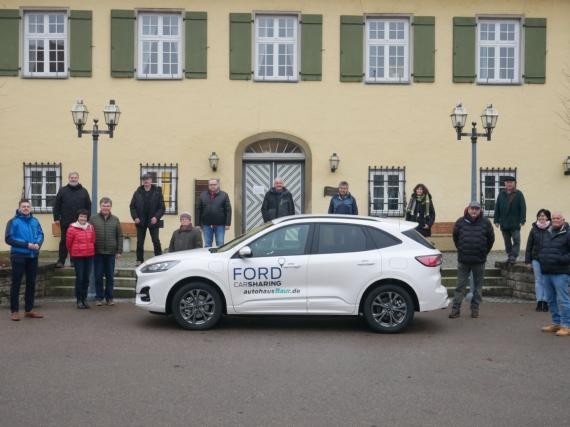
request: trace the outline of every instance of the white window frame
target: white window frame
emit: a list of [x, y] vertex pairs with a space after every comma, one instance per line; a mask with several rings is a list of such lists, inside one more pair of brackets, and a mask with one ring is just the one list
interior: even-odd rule
[[[376, 216], [403, 217], [405, 212], [405, 168], [369, 168], [369, 195], [370, 199], [369, 208], [369, 216]], [[375, 187], [374, 182], [374, 177], [380, 175], [384, 175], [384, 194], [385, 196], [384, 209], [374, 209], [374, 201], [375, 203], [374, 191]], [[398, 180], [398, 209], [389, 209], [388, 184], [388, 176], [397, 176]]]
[[[156, 177], [156, 181], [153, 179], [152, 183], [162, 188], [165, 205], [165, 214], [177, 214], [178, 210], [178, 200], [177, 196], [178, 192], [178, 165], [163, 165], [160, 164], [156, 165], [141, 165], [140, 171], [142, 176], [147, 173], [148, 173]], [[161, 173], [165, 172], [171, 172], [170, 184], [169, 182], [170, 188], [167, 195], [164, 188], [166, 188]]]
[[[280, 14], [260, 13], [254, 14], [254, 36], [253, 40], [254, 46], [254, 81], [275, 81], [298, 82], [299, 78], [299, 54], [300, 36], [299, 15], [291, 13]], [[293, 24], [293, 37], [280, 37], [274, 33], [274, 37], [259, 37], [258, 27], [261, 18], [272, 18], [274, 21], [273, 31], [278, 31], [278, 27], [277, 20], [281, 18], [288, 18], [292, 19]], [[292, 76], [278, 76], [278, 70], [279, 66], [278, 59], [279, 57], [278, 46], [284, 44], [293, 46], [292, 59]], [[272, 44], [273, 48], [273, 74], [269, 76], [260, 75], [259, 70], [259, 62], [260, 44]]]
[[517, 178], [517, 168], [487, 168], [485, 169], [481, 168], [480, 173], [480, 185], [481, 203], [483, 207], [485, 216], [489, 218], [494, 218], [495, 209], [485, 209], [486, 203], [489, 199], [485, 197], [486, 191], [489, 187], [485, 185], [485, 178], [489, 176], [496, 177], [495, 182], [493, 187], [494, 193], [493, 203], [495, 203], [500, 192], [505, 188], [504, 183], [501, 186], [501, 177], [512, 176]]
[[[410, 67], [411, 60], [410, 55], [411, 49], [410, 26], [410, 18], [404, 17], [368, 16], [365, 21], [365, 81], [368, 83], [410, 83], [411, 79], [410, 73], [411, 65]], [[403, 55], [404, 60], [403, 67], [403, 75], [400, 77], [389, 77], [390, 58], [389, 51], [391, 47], [398, 47], [403, 45], [404, 50]], [[370, 51], [371, 47], [384, 48], [384, 54], [383, 60], [384, 70], [384, 77], [371, 76], [370, 68], [371, 62]], [[390, 39], [389, 34], [389, 27], [390, 23], [402, 23], [404, 26], [404, 39]], [[370, 39], [371, 23], [384, 23], [384, 37], [381, 39]]]
[[[137, 66], [136, 77], [139, 79], [151, 80], [156, 79], [182, 79], [183, 75], [184, 49], [184, 26], [181, 12], [177, 11], [160, 12], [146, 11], [139, 11], [137, 14], [137, 44], [136, 48], [137, 54]], [[157, 49], [157, 73], [153, 74], [144, 73], [144, 42], [155, 42], [158, 44]], [[164, 73], [164, 60], [163, 56], [165, 43], [176, 43], [178, 51], [178, 64], [176, 73]], [[143, 35], [144, 16], [152, 16], [157, 17], [158, 23], [158, 35]], [[163, 21], [166, 16], [170, 17], [175, 16], [178, 21], [178, 35], [163, 35], [164, 28]]]
[[[521, 35], [522, 23], [520, 18], [478, 18], [477, 24], [476, 41], [476, 61], [477, 83], [482, 84], [520, 84], [522, 80], [522, 50]], [[500, 78], [501, 61], [500, 52], [500, 48], [513, 48], [514, 53], [513, 72], [513, 79], [505, 78]], [[494, 48], [494, 62], [493, 66], [494, 74], [494, 78], [482, 78], [481, 65], [481, 49], [486, 47], [489, 48]], [[500, 28], [501, 24], [514, 24], [514, 40], [510, 40], [500, 41]], [[481, 40], [482, 34], [482, 24], [493, 24], [495, 28], [494, 34], [495, 40]]]
[[[69, 37], [68, 12], [64, 10], [24, 10], [23, 29], [23, 37], [22, 74], [24, 77], [37, 78], [67, 78], [69, 74]], [[34, 71], [30, 71], [30, 42], [34, 40], [41, 41], [44, 45], [44, 60], [43, 58], [44, 71], [40, 72]], [[53, 72], [49, 71], [50, 65], [50, 57], [49, 42], [54, 41], [63, 41], [63, 50], [64, 54], [63, 71], [57, 71]], [[43, 19], [43, 33], [30, 33], [30, 16], [42, 15]], [[50, 24], [49, 18], [56, 16], [63, 16], [63, 33], [49, 33]]]
[[[24, 165], [24, 197], [30, 200], [32, 207], [32, 212], [37, 213], [49, 213], [53, 212], [53, 206], [48, 206], [47, 201], [47, 196], [52, 196], [55, 204], [55, 198], [61, 186], [61, 164], [33, 164], [29, 163]], [[42, 172], [41, 185], [42, 183], [41, 193], [32, 193], [32, 172]], [[55, 182], [56, 187], [54, 193], [47, 193], [47, 184], [48, 184], [46, 175], [48, 171], [56, 171]], [[38, 196], [40, 196], [41, 200], [41, 206], [34, 205], [34, 197]]]

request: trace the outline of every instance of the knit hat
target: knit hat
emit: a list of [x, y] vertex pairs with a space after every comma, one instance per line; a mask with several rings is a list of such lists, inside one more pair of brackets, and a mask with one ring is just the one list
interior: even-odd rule
[[191, 220], [192, 219], [191, 214], [187, 212], [184, 212], [180, 214], [180, 220], [181, 220], [185, 218], [189, 220]]

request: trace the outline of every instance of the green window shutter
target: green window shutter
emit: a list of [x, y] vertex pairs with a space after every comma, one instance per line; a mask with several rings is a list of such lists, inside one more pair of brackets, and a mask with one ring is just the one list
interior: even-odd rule
[[361, 82], [363, 78], [363, 42], [364, 20], [362, 16], [350, 16], [344, 15], [340, 17], [340, 81], [345, 82]]
[[476, 75], [476, 21], [474, 17], [453, 17], [453, 82], [460, 83], [471, 83], [475, 81]]
[[19, 25], [20, 17], [19, 10], [15, 9], [0, 9], [0, 76], [19, 76]]
[[434, 82], [435, 66], [435, 17], [427, 16], [418, 16], [413, 18], [413, 31], [414, 51], [413, 77], [415, 82]]
[[207, 12], [186, 12], [184, 20], [185, 20], [185, 77], [191, 79], [205, 79], [207, 76]]
[[251, 59], [252, 55], [251, 47], [252, 39], [251, 29], [252, 25], [252, 17], [250, 13], [230, 13], [230, 79], [235, 80], [247, 80], [251, 79], [252, 73]]
[[76, 10], [71, 10], [69, 18], [70, 34], [70, 75], [76, 77], [91, 77], [92, 73], [92, 11]]
[[134, 52], [135, 12], [132, 10], [111, 10], [111, 77], [133, 77], [135, 68], [134, 65]]
[[526, 18], [524, 23], [525, 37], [525, 66], [524, 77], [525, 83], [545, 83], [546, 55], [546, 18]]
[[322, 78], [322, 15], [301, 15], [302, 28], [301, 33], [301, 70], [300, 72], [302, 80], [309, 80], [320, 81]]

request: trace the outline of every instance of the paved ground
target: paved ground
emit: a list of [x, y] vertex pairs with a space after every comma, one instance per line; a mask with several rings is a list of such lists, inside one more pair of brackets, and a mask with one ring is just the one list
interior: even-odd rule
[[41, 302], [45, 320], [25, 319], [18, 323], [9, 321], [7, 306], [0, 307], [0, 425], [78, 426], [205, 425], [420, 426], [474, 425], [529, 426], [568, 425], [569, 361], [570, 339], [541, 333], [538, 328], [548, 322], [548, 314], [533, 312], [529, 304], [484, 304], [481, 319], [447, 319], [447, 310], [418, 315], [406, 333], [392, 336], [372, 334], [356, 318], [226, 318], [218, 329], [199, 333], [180, 330], [169, 317], [152, 315], [135, 308], [130, 301], [122, 301], [116, 306], [79, 311], [69, 302]]

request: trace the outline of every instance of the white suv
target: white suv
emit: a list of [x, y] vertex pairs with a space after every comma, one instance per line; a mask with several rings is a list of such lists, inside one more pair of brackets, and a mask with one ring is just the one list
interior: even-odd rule
[[377, 332], [394, 333], [402, 330], [413, 320], [414, 312], [446, 308], [449, 303], [446, 288], [441, 285], [440, 267], [442, 254], [414, 230], [416, 223], [392, 219], [339, 215], [299, 215], [280, 218], [256, 228], [218, 248], [200, 249], [165, 254], [151, 259], [137, 268], [136, 305], [151, 312], [172, 314], [180, 326], [187, 329], [202, 330], [215, 326], [223, 314], [322, 315], [362, 315], [370, 327]]

